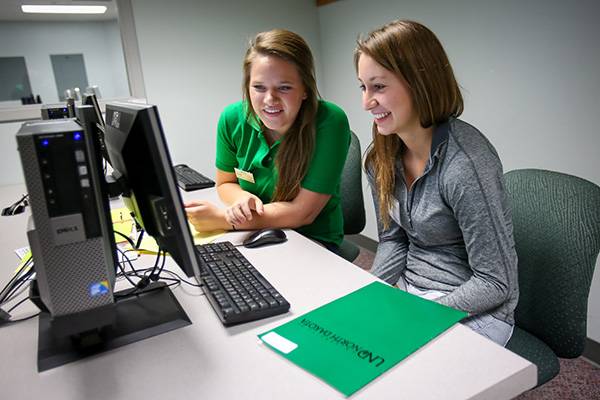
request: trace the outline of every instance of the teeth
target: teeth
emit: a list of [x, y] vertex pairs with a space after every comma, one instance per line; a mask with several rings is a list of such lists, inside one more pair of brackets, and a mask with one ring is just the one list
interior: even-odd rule
[[390, 113], [391, 112], [386, 112], [384, 113], [379, 113], [373, 114], [376, 120], [377, 119], [381, 119], [389, 115]]
[[265, 109], [263, 110], [267, 113], [273, 114], [283, 111], [280, 109]]

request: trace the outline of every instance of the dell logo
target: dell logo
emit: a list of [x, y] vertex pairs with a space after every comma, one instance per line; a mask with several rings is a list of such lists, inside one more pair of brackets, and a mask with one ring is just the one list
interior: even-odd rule
[[60, 234], [79, 231], [77, 226], [67, 226], [69, 227], [64, 227], [57, 229], [56, 233], [59, 234]]
[[116, 128], [120, 128], [120, 112], [118, 111], [114, 111], [112, 115], [111, 123], [111, 127], [112, 126]]

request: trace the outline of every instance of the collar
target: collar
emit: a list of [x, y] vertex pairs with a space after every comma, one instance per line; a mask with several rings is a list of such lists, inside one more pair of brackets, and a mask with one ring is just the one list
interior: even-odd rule
[[439, 154], [441, 150], [442, 144], [448, 140], [450, 128], [450, 120], [440, 124], [436, 126], [433, 133], [430, 154], [430, 161], [435, 157], [439, 157]]
[[259, 121], [257, 116], [253, 115], [249, 115], [248, 113], [250, 105], [247, 101], [243, 101], [243, 109], [244, 117], [249, 125], [260, 134], [261, 130], [262, 132], [262, 127]]

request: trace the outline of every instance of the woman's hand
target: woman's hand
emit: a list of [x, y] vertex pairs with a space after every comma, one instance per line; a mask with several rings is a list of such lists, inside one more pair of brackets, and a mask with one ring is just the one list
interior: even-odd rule
[[252, 220], [252, 211], [254, 210], [259, 215], [263, 215], [264, 210], [263, 203], [260, 198], [255, 195], [246, 192], [245, 195], [237, 200], [229, 207], [225, 211], [225, 218], [228, 224], [234, 226], [240, 225], [248, 221]]
[[198, 232], [218, 230], [228, 230], [231, 228], [231, 224], [227, 223], [224, 212], [212, 203], [207, 201], [189, 201], [184, 203], [186, 214], [189, 220]]

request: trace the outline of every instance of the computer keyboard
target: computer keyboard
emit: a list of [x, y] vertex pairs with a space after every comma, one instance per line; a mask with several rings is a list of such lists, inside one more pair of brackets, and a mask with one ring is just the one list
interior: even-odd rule
[[211, 187], [215, 185], [214, 181], [191, 168], [184, 164], [180, 164], [173, 167], [175, 171], [178, 185], [185, 191], [191, 191]]
[[289, 310], [290, 304], [249, 262], [232, 243], [228, 242], [215, 243], [195, 246], [202, 261], [201, 281], [204, 285], [204, 291], [212, 306], [223, 324], [227, 326], [251, 321], [285, 313]]

